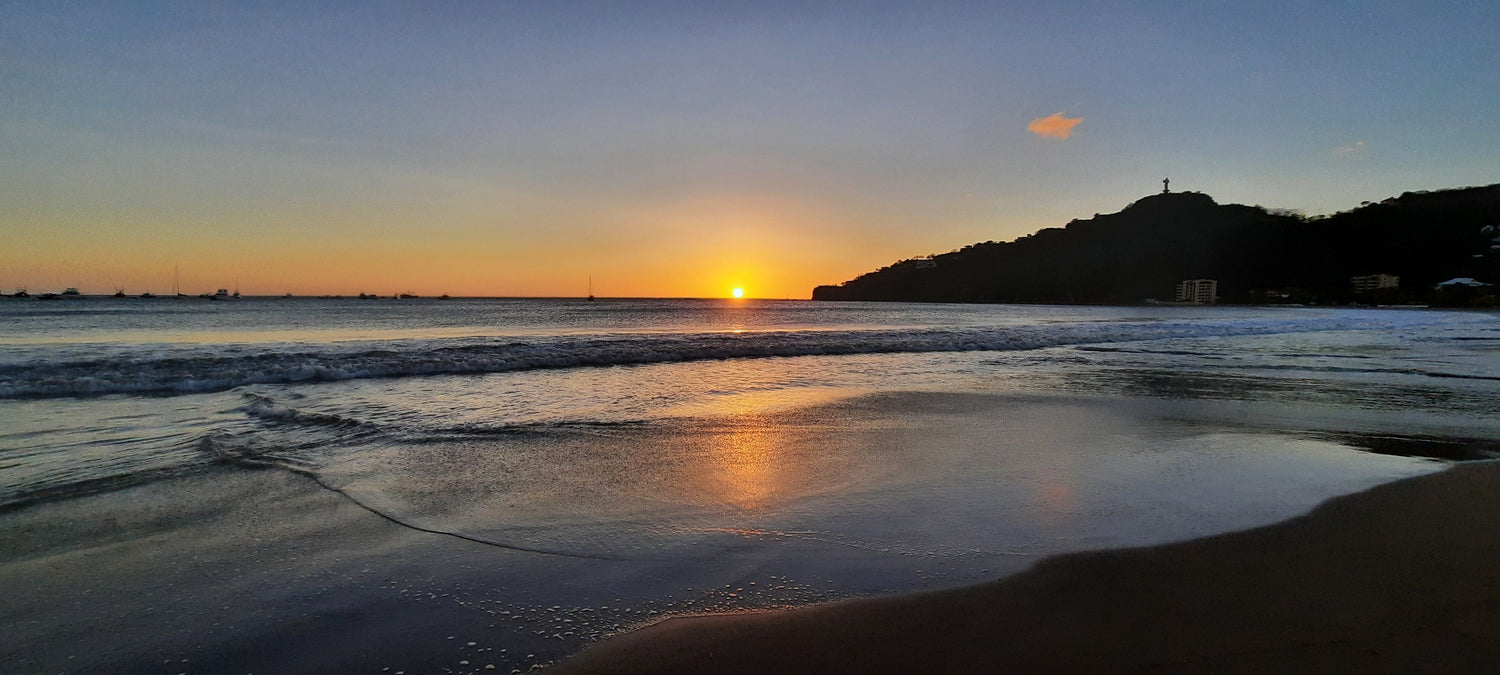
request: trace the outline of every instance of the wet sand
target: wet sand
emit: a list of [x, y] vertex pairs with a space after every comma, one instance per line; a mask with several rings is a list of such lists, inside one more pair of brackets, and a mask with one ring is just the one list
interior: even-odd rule
[[0, 621], [7, 633], [0, 643], [0, 671], [166, 673], [475, 672], [492, 663], [507, 672], [550, 660], [548, 651], [568, 646], [532, 633], [536, 620], [515, 627], [498, 622], [499, 604], [481, 600], [497, 594], [528, 605], [567, 601], [556, 590], [593, 567], [579, 561], [514, 552], [412, 530], [389, 522], [295, 473], [229, 469], [5, 513], [0, 539]]
[[848, 601], [779, 612], [671, 619], [601, 644], [556, 668], [560, 673], [981, 672], [1494, 672], [1500, 649], [1500, 463], [1482, 461], [1327, 501], [1308, 515], [1268, 527], [1163, 546], [1066, 555], [1047, 559], [1022, 574], [979, 586], [923, 594]]
[[[498, 440], [488, 445], [423, 447], [363, 472], [335, 466], [316, 479], [293, 471], [217, 465], [197, 474], [0, 512], [0, 663], [4, 672], [508, 673], [556, 662], [619, 634], [581, 664], [616, 653], [647, 670], [675, 664], [692, 673], [704, 664], [678, 658], [704, 629], [732, 643], [712, 653], [742, 670], [989, 669], [996, 663], [1061, 668], [1212, 657], [1227, 650], [1265, 649], [1262, 643], [1203, 635], [1198, 619], [1235, 602], [1253, 610], [1259, 584], [1300, 582], [1335, 607], [1350, 606], [1348, 583], [1402, 567], [1372, 544], [1325, 554], [1359, 574], [1316, 582], [1277, 574], [1295, 565], [1226, 554], [1183, 572], [1159, 571], [1152, 549], [1056, 559], [998, 585], [918, 596], [904, 594], [963, 586], [1022, 572], [1053, 553], [1178, 540], [1268, 523], [1304, 512], [1326, 497], [1441, 468], [1431, 461], [1374, 455], [1298, 433], [1278, 433], [1160, 419], [1131, 406], [926, 394], [865, 398], [826, 407], [620, 431]], [[615, 520], [638, 495], [672, 496], [669, 488], [722, 505], [666, 500], [662, 511]], [[630, 633], [663, 617], [807, 606], [797, 613], [667, 622], [659, 628]], [[1195, 577], [1217, 604], [1152, 608]], [[1294, 552], [1337, 536], [1270, 533], [1263, 548]], [[1485, 517], [1483, 495], [1459, 491], [1445, 508], [1469, 518]], [[538, 473], [572, 482], [505, 483], [514, 473]], [[1367, 515], [1383, 527], [1421, 529], [1421, 523]], [[655, 456], [630, 475], [609, 462]], [[829, 605], [851, 596], [888, 599]], [[1157, 623], [1127, 617], [1147, 610]], [[1484, 530], [1465, 519], [1447, 525]]]
[[[396, 526], [299, 475], [278, 471], [228, 470], [7, 513], [0, 534], [0, 625], [7, 627], [0, 658], [10, 672], [495, 672], [523, 671], [577, 651], [602, 636], [651, 621], [652, 603], [687, 586], [704, 589], [767, 564], [763, 552], [715, 560], [604, 562], [509, 551]], [[1266, 528], [1172, 545], [1055, 557], [1004, 581], [958, 590], [813, 605], [793, 611], [671, 620], [609, 640], [560, 668], [565, 672], [796, 672], [1087, 671], [1091, 672], [1484, 671], [1500, 660], [1500, 487], [1500, 464], [1479, 463], [1333, 500], [1309, 516]], [[793, 556], [824, 558], [830, 551], [811, 548]]]

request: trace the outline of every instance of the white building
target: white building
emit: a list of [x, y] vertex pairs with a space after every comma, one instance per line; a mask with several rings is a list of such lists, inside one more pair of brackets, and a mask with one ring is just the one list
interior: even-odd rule
[[1381, 273], [1373, 275], [1357, 276], [1350, 278], [1355, 292], [1369, 292], [1384, 289], [1394, 289], [1399, 287], [1399, 276]]
[[1213, 279], [1193, 279], [1180, 281], [1177, 285], [1176, 301], [1197, 304], [1215, 304], [1217, 296], [1217, 281]]

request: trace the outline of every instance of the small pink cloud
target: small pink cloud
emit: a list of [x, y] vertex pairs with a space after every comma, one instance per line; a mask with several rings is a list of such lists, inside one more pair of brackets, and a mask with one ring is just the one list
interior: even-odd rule
[[1027, 126], [1028, 130], [1044, 138], [1061, 140], [1069, 138], [1074, 128], [1082, 122], [1083, 118], [1065, 118], [1061, 111], [1048, 116], [1032, 120]]

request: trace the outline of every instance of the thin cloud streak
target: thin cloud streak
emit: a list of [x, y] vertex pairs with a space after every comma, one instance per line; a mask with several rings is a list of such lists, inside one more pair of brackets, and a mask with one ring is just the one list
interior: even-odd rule
[[1365, 143], [1362, 139], [1352, 144], [1336, 147], [1330, 152], [1337, 156], [1351, 156], [1363, 153]]

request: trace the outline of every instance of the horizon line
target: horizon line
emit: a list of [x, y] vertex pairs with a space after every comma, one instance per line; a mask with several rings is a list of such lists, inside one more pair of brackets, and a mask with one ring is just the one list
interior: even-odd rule
[[[394, 295], [365, 294], [364, 299], [358, 294], [321, 293], [315, 294], [242, 294], [235, 299], [324, 299], [439, 300], [446, 296], [450, 299], [524, 300], [588, 300], [589, 296], [577, 295], [530, 296], [524, 295], [418, 295], [404, 298]], [[812, 298], [776, 297], [684, 296], [594, 296], [596, 300], [728, 300], [735, 301], [758, 300], [790, 301], [810, 300]], [[73, 299], [91, 298], [132, 300], [149, 299], [179, 299], [178, 295], [165, 291], [150, 298], [142, 298], [139, 293], [117, 298], [111, 293], [81, 293]], [[18, 298], [10, 293], [0, 293], [0, 299], [35, 299], [46, 293], [57, 294], [61, 292], [47, 291], [32, 293], [26, 288], [28, 297]], [[201, 293], [187, 293], [179, 296], [184, 299], [205, 299]]]

